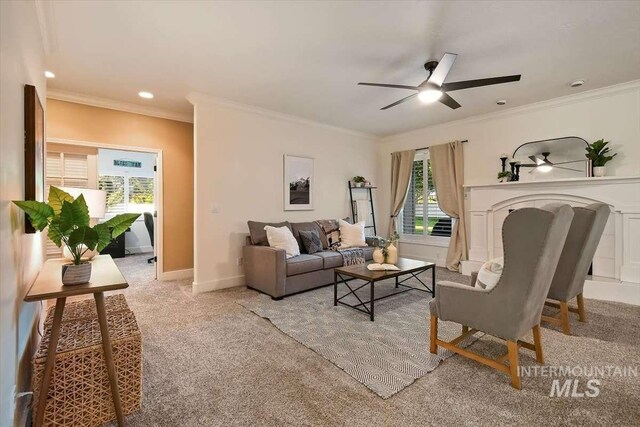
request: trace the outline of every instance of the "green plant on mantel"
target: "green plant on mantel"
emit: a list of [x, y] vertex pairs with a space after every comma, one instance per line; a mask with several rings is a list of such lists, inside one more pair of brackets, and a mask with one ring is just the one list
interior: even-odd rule
[[509, 171], [502, 171], [497, 174], [497, 179], [503, 179], [510, 180], [512, 176], [512, 173]]
[[60, 248], [64, 244], [69, 250], [73, 257], [73, 264], [78, 265], [82, 264], [82, 256], [88, 251], [101, 251], [114, 239], [126, 231], [141, 214], [126, 213], [117, 215], [105, 222], [91, 227], [90, 223], [89, 210], [83, 195], [74, 199], [71, 195], [56, 187], [51, 186], [48, 199], [48, 203], [36, 201], [14, 201], [13, 203], [26, 212], [34, 228], [41, 231], [48, 227], [48, 237]]
[[600, 167], [605, 166], [606, 163], [613, 159], [617, 154], [608, 155], [610, 148], [608, 147], [609, 141], [604, 141], [604, 139], [600, 139], [590, 144], [585, 148], [586, 152], [587, 152], [585, 156], [592, 162], [592, 167]]

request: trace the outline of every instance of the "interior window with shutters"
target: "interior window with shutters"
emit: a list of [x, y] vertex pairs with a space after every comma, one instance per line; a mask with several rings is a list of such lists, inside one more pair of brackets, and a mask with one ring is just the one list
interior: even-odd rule
[[412, 240], [419, 240], [424, 237], [433, 236], [446, 238], [451, 237], [452, 219], [439, 208], [431, 171], [431, 166], [427, 150], [416, 154], [413, 164], [412, 174], [405, 203], [400, 218], [400, 229], [402, 237]]
[[128, 212], [140, 213], [147, 212], [154, 212], [154, 179], [150, 177], [128, 177], [128, 186], [129, 190], [128, 195]]
[[110, 214], [126, 213], [125, 198], [125, 176], [101, 175], [99, 177], [98, 186], [100, 190], [106, 191], [107, 195], [107, 213]]

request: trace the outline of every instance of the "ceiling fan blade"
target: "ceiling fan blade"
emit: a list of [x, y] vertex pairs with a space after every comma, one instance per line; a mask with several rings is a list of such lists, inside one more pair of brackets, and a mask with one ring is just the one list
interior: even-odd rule
[[431, 75], [427, 80], [429, 83], [434, 84], [440, 87], [443, 85], [444, 81], [449, 73], [457, 57], [457, 54], [445, 53], [435, 69]]
[[532, 160], [535, 164], [537, 166], [542, 165], [540, 164], [546, 163], [541, 159], [539, 158], [534, 155], [531, 155], [527, 157]]
[[381, 87], [389, 88], [404, 89], [413, 90], [417, 91], [420, 89], [418, 87], [403, 85], [387, 84], [375, 83], [371, 83], [359, 82], [358, 85], [368, 86]]
[[579, 160], [569, 161], [554, 163], [554, 165], [568, 164], [571, 163], [586, 162], [587, 160], [585, 159], [583, 160]]
[[417, 94], [413, 94], [399, 100], [393, 103], [382, 108], [381, 109], [381, 110], [385, 110], [395, 106], [411, 99], [414, 97], [415, 97], [419, 94], [415, 93]]
[[456, 109], [461, 107], [461, 105], [450, 96], [444, 92], [438, 100], [441, 103], [447, 106], [452, 109]]
[[452, 91], [471, 88], [506, 83], [518, 81], [521, 79], [521, 75], [510, 75], [512, 76], [495, 77], [482, 79], [462, 81], [456, 82], [446, 83], [441, 86], [444, 91]]

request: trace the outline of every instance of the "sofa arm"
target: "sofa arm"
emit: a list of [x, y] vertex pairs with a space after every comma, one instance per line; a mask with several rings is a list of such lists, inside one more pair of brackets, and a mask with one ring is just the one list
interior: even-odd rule
[[265, 293], [275, 298], [279, 298], [285, 295], [286, 263], [286, 252], [281, 249], [272, 248], [267, 246], [248, 245], [243, 248], [244, 265], [246, 285], [250, 287]]

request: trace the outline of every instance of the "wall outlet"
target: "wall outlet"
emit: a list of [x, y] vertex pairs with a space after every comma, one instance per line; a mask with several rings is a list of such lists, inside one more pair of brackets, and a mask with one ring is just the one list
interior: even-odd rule
[[238, 257], [237, 260], [237, 266], [242, 266], [243, 264], [243, 257]]

